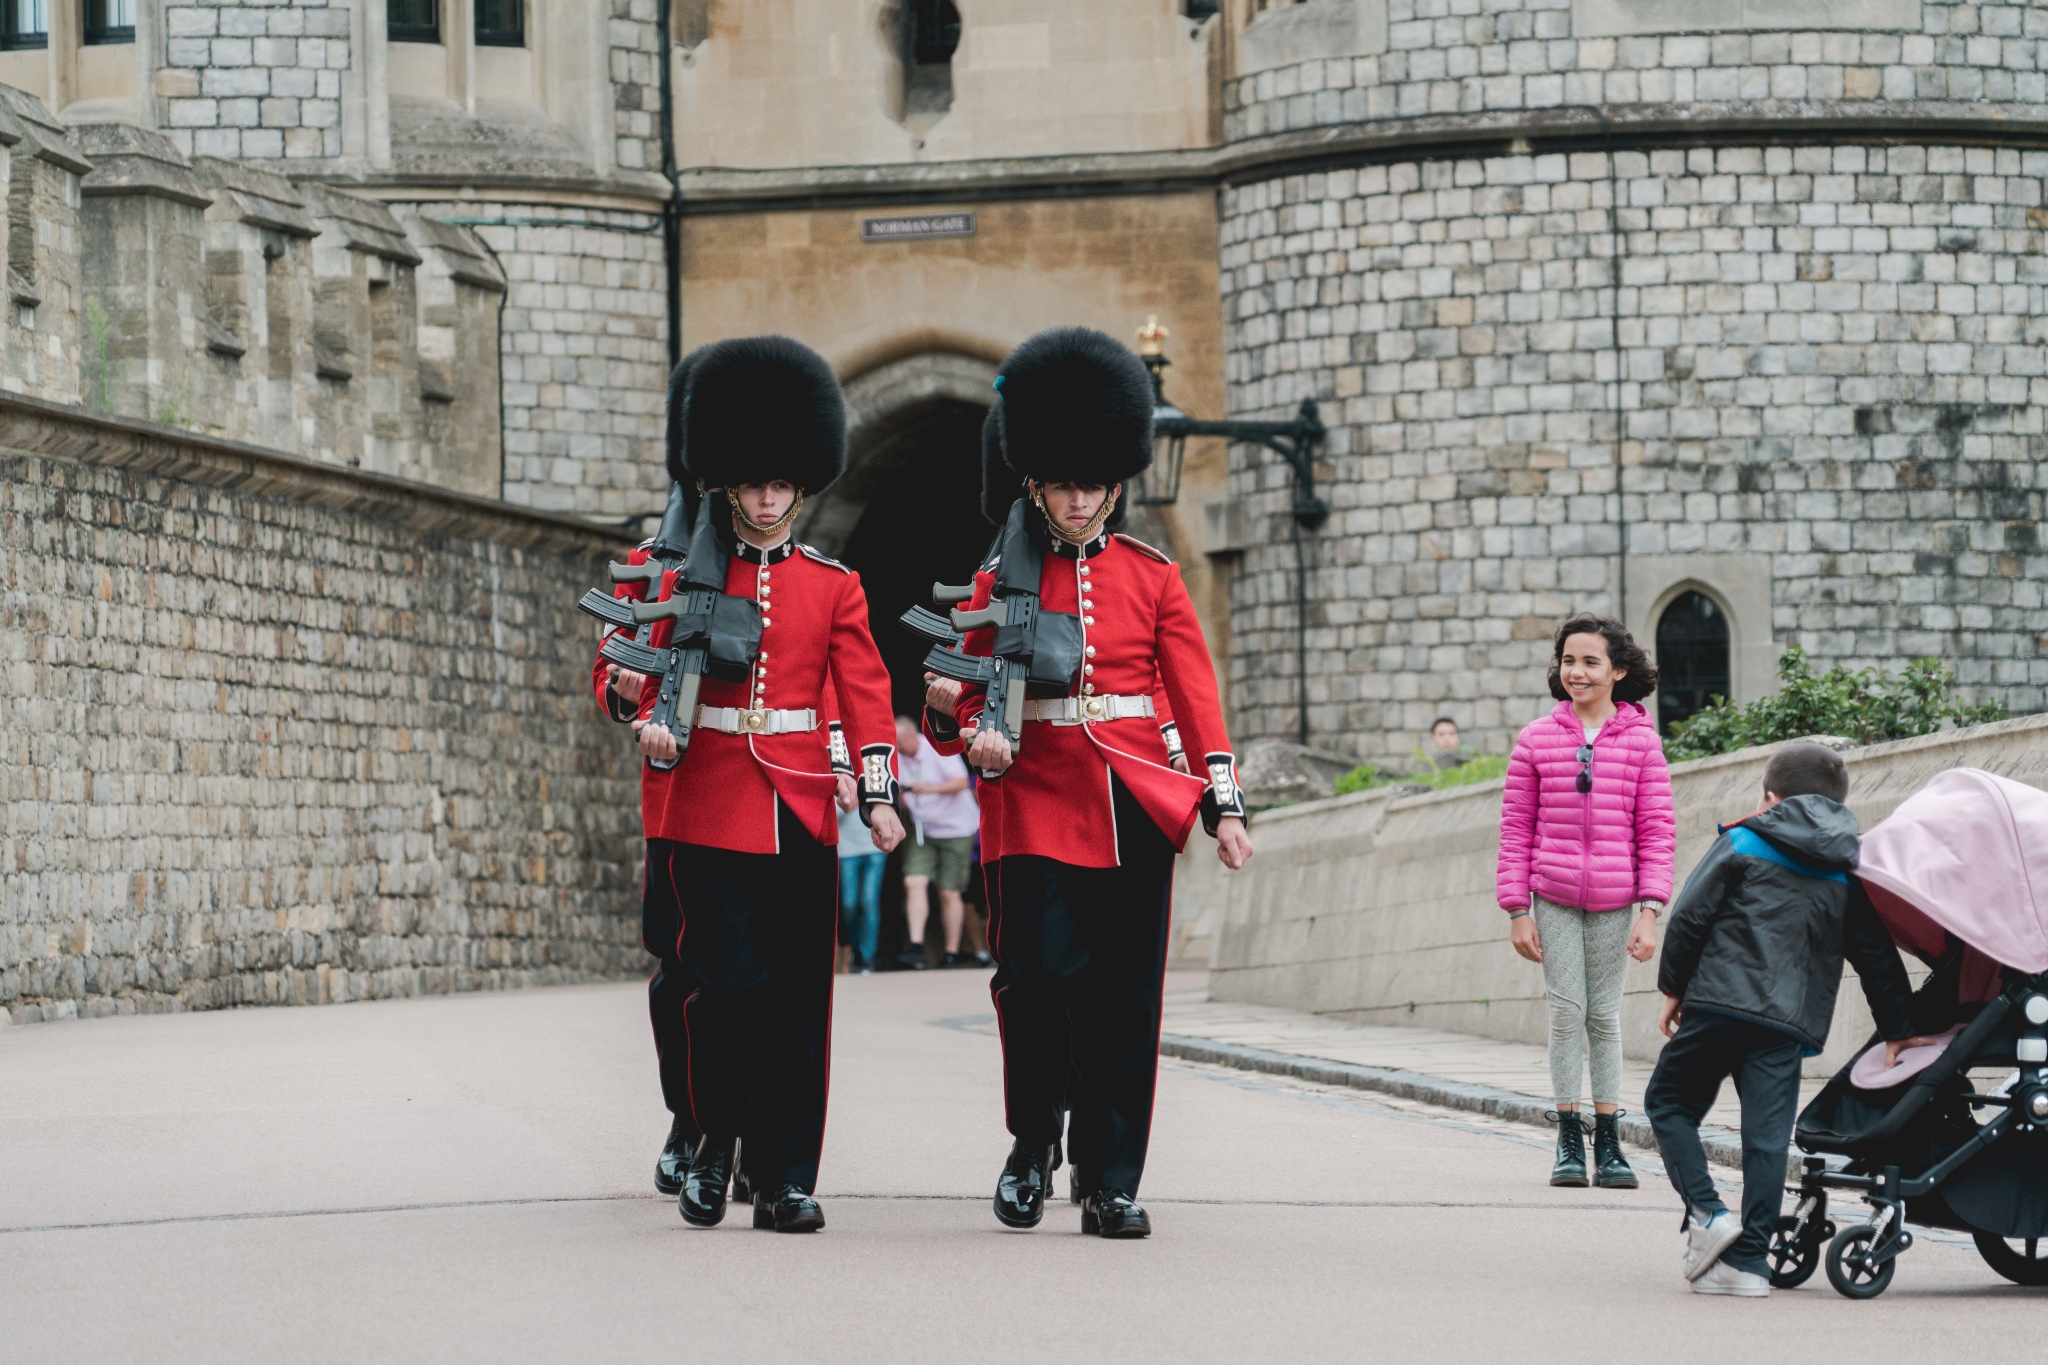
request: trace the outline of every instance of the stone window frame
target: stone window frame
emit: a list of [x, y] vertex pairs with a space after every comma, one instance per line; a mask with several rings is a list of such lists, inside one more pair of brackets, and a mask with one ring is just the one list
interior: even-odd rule
[[[1685, 592], [1699, 592], [1714, 602], [1728, 620], [1730, 700], [1741, 706], [1776, 690], [1776, 664], [1780, 648], [1772, 629], [1772, 555], [1751, 553], [1683, 553], [1666, 555], [1629, 556], [1624, 567], [1627, 591], [1626, 625], [1636, 640], [1654, 653], [1657, 628], [1666, 609]], [[1658, 700], [1654, 694], [1644, 700], [1654, 720], [1658, 720]]]

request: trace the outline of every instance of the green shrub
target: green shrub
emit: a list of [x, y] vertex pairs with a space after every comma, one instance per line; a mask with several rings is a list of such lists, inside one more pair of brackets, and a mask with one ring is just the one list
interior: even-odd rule
[[1841, 665], [1819, 674], [1799, 646], [1789, 647], [1778, 659], [1779, 692], [1739, 707], [1722, 698], [1676, 727], [1665, 743], [1665, 754], [1671, 761], [1708, 756], [1779, 741], [1816, 735], [1844, 736], [1866, 744], [1932, 733], [1947, 724], [1968, 725], [2003, 719], [2008, 714], [2002, 703], [1963, 704], [1953, 699], [1954, 673], [1931, 657], [1912, 661], [1898, 677], [1882, 669], [1849, 670]]
[[1455, 768], [1435, 769], [1426, 755], [1419, 749], [1416, 753], [1418, 764], [1425, 765], [1423, 771], [1413, 776], [1385, 772], [1372, 765], [1362, 765], [1341, 776], [1336, 783], [1336, 794], [1343, 795], [1390, 785], [1416, 784], [1442, 790], [1485, 781], [1504, 776], [1509, 761], [1504, 756], [1480, 755]]

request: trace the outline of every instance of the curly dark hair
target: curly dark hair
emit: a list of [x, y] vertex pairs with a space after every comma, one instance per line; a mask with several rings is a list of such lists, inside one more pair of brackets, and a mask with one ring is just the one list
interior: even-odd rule
[[1560, 625], [1554, 637], [1552, 658], [1547, 679], [1551, 695], [1558, 700], [1569, 700], [1569, 695], [1560, 680], [1560, 663], [1565, 641], [1571, 636], [1579, 634], [1599, 634], [1606, 643], [1609, 659], [1626, 674], [1614, 685], [1612, 696], [1615, 701], [1639, 702], [1657, 690], [1658, 673], [1648, 654], [1636, 643], [1625, 626], [1613, 617], [1581, 611]]

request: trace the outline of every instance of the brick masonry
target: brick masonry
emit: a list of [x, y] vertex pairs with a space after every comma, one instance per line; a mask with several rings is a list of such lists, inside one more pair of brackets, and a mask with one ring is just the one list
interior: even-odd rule
[[0, 399], [0, 797], [0, 1020], [354, 999], [583, 980], [637, 970], [637, 768], [619, 730], [597, 716], [585, 693], [594, 631], [572, 606], [615, 547], [586, 527], [359, 473]]
[[291, 160], [338, 157], [341, 153], [342, 74], [353, 62], [349, 7], [317, 0], [289, 4], [251, 5], [215, 0], [211, 3], [166, 5], [163, 16], [164, 62], [158, 78], [166, 134], [188, 155], [211, 155], [228, 159]]
[[430, 217], [465, 223], [487, 244], [509, 283], [500, 339], [505, 443], [503, 497], [514, 504], [611, 520], [661, 505], [668, 482], [661, 463], [667, 363], [667, 328], [660, 221], [658, 215], [549, 205], [488, 205], [424, 202], [393, 207]]
[[1387, 51], [1375, 55], [1313, 60], [1226, 83], [1225, 135], [1229, 141], [1355, 121], [1579, 107], [1774, 101], [1989, 102], [2038, 108], [2048, 97], [2048, 9], [2028, 4], [1978, 4], [1963, 0], [1922, 0], [1920, 32], [1776, 31], [1573, 37], [1571, 0], [1488, 0], [1484, 5], [1441, 0], [1387, 0]]
[[[1439, 713], [1456, 715], [1478, 747], [1503, 753], [1517, 727], [1549, 705], [1542, 683], [1550, 630], [1568, 609], [1614, 609], [1623, 534], [1629, 556], [1750, 555], [1767, 565], [1772, 636], [1835, 663], [1894, 665], [1924, 654], [1949, 659], [1972, 696], [2001, 699], [2017, 712], [2048, 710], [2048, 562], [2037, 546], [2048, 460], [2043, 424], [2048, 153], [1992, 146], [1749, 145], [1419, 159], [1248, 182], [1223, 193], [1222, 273], [1231, 411], [1279, 417], [1305, 396], [1323, 401], [1329, 524], [1308, 541], [1310, 726], [1315, 743], [1366, 758], [1403, 760]], [[1237, 127], [1245, 132], [1330, 119], [1530, 105], [1538, 62], [1586, 76], [1549, 101], [1801, 97], [1831, 62], [1834, 94], [2021, 101], [2039, 119], [2048, 10], [1925, 3], [1926, 34], [1744, 34], [1571, 41], [1565, 6], [1498, 6], [1456, 18], [1424, 0], [1393, 0], [1388, 54], [1348, 64], [1346, 94], [1304, 93], [1318, 63], [1238, 83]], [[1237, 734], [1293, 737], [1294, 563], [1285, 528], [1290, 483], [1276, 461], [1235, 451], [1232, 482], [1262, 527], [1232, 584], [1232, 693]]]

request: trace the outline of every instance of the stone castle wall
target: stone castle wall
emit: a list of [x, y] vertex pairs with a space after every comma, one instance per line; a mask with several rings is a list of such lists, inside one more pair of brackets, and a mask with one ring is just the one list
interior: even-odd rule
[[0, 1022], [264, 1003], [312, 1003], [612, 977], [637, 969], [637, 767], [630, 747], [587, 699], [592, 629], [573, 604], [617, 547], [582, 523], [155, 427], [0, 396], [0, 813]]
[[[2048, 708], [2048, 562], [2037, 548], [2048, 459], [2043, 423], [2048, 153], [1998, 143], [1997, 119], [2048, 114], [2048, 10], [1915, 2], [1921, 33], [1748, 32], [1572, 39], [1570, 23], [1601, 4], [1505, 6], [1455, 18], [1420, 0], [1388, 0], [1387, 52], [1260, 73], [1235, 84], [1235, 126], [1246, 136], [1348, 119], [1441, 115], [1428, 149], [1359, 152], [1357, 166], [1242, 180], [1223, 193], [1221, 270], [1232, 413], [1280, 417], [1306, 396], [1323, 402], [1328, 525], [1308, 536], [1310, 729], [1315, 743], [1366, 758], [1404, 760], [1439, 713], [1455, 716], [1478, 747], [1504, 753], [1517, 727], [1549, 706], [1542, 681], [1551, 628], [1571, 609], [1619, 610], [1643, 636], [1674, 585], [1698, 584], [1720, 598], [1735, 620], [1737, 699], [1768, 689], [1776, 649], [1797, 642], [1826, 663], [1893, 665], [1927, 654], [1951, 661], [1970, 694], [2025, 712]], [[1233, 704], [1238, 734], [1293, 736], [1295, 558], [1285, 528], [1289, 481], [1276, 461], [1238, 451], [1232, 479], [1259, 526], [1233, 584]], [[1619, 147], [1601, 146], [1599, 124], [1570, 148], [1499, 146], [1521, 129], [1542, 141], [1544, 108], [1599, 99]], [[1968, 140], [1907, 137], [1913, 118], [1951, 115], [1964, 99], [1983, 122]], [[1888, 110], [1887, 146], [1863, 142], [1826, 99]], [[1460, 150], [1483, 118], [1496, 145]], [[1680, 144], [1668, 125], [1682, 115], [1697, 124]]]

